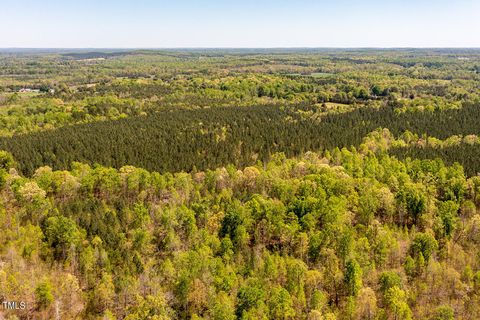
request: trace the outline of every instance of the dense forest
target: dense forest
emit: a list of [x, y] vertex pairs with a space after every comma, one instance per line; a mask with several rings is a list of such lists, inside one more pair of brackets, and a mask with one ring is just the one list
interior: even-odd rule
[[[0, 319], [301, 319], [316, 320], [367, 319], [389, 320], [412, 319], [439, 320], [480, 319], [480, 50], [469, 49], [379, 50], [294, 49], [193, 50], [120, 50], [104, 51], [32, 50], [0, 52], [0, 304]], [[12, 310], [4, 307], [3, 302], [23, 302], [25, 307]]]
[[[48, 165], [55, 169], [68, 169], [74, 160], [93, 164], [97, 163], [118, 168], [128, 164], [160, 172], [202, 170], [232, 164], [243, 167], [252, 164], [259, 160], [266, 161], [273, 152], [283, 152], [290, 157], [307, 151], [330, 150], [336, 147], [358, 146], [366, 135], [378, 128], [388, 127], [396, 136], [406, 131], [418, 132], [442, 139], [455, 135], [480, 134], [480, 127], [478, 123], [479, 105], [466, 105], [459, 109], [440, 110], [433, 113], [398, 113], [396, 108], [390, 106], [357, 108], [347, 113], [324, 114], [316, 106], [304, 106], [284, 107], [280, 106], [222, 107], [204, 109], [184, 110], [166, 109], [149, 116], [131, 117], [127, 119], [105, 121], [65, 127], [58, 129], [0, 139], [0, 149], [11, 151], [18, 162], [18, 170], [30, 176], [38, 166]], [[453, 160], [462, 163], [469, 174], [480, 172], [480, 163], [476, 161], [478, 149], [468, 144], [451, 145], [446, 161]], [[428, 154], [428, 147], [420, 149]], [[408, 154], [415, 150], [409, 146]]]

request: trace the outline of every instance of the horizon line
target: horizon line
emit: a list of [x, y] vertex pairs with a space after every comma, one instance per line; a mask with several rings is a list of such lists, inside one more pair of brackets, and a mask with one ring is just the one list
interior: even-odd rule
[[180, 46], [150, 47], [146, 46], [118, 47], [113, 46], [109, 47], [91, 47], [87, 46], [83, 47], [82, 46], [62, 47], [39, 47], [17, 46], [0, 47], [0, 50], [13, 50], [17, 49], [26, 50], [37, 50], [48, 49], [52, 50], [87, 49], [99, 49], [103, 50], [107, 49], [124, 50], [160, 50], [183, 49], [261, 49], [480, 49], [480, 46], [428, 46], [424, 47], [420, 46], [286, 46], [258, 47], [254, 46], [250, 47], [246, 46], [190, 46]]

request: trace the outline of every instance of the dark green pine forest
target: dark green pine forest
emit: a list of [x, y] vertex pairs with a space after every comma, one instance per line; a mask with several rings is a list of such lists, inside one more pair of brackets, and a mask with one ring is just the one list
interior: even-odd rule
[[114, 50], [105, 51], [31, 50], [0, 52], [0, 301], [25, 301], [25, 308], [14, 310], [0, 308], [1, 319], [303, 319], [307, 320], [362, 319], [392, 320], [409, 319], [441, 320], [480, 319], [480, 51], [475, 49], [278, 49]]
[[[480, 127], [477, 116], [480, 104], [466, 104], [460, 109], [443, 110], [430, 114], [403, 113], [397, 114], [394, 107], [387, 102], [381, 109], [370, 107], [358, 108], [348, 113], [320, 115], [319, 107], [299, 105], [285, 107], [274, 105], [243, 107], [228, 107], [188, 110], [166, 109], [149, 115], [63, 127], [58, 129], [11, 137], [0, 138], [0, 148], [10, 151], [17, 161], [19, 170], [30, 177], [39, 166], [46, 165], [58, 170], [70, 169], [72, 162], [77, 161], [119, 168], [129, 164], [154, 171], [165, 172], [204, 170], [232, 164], [242, 167], [261, 161], [268, 161], [272, 153], [282, 152], [291, 157], [310, 151], [321, 151], [352, 146], [358, 147], [366, 135], [378, 128], [387, 128], [396, 135], [409, 131], [418, 132], [443, 139], [456, 135], [480, 134]], [[459, 162], [470, 175], [480, 172], [480, 164], [475, 161], [480, 146], [459, 144], [446, 149], [431, 151], [428, 146], [394, 149], [395, 154], [400, 157], [411, 156], [425, 158], [443, 157], [447, 163]]]

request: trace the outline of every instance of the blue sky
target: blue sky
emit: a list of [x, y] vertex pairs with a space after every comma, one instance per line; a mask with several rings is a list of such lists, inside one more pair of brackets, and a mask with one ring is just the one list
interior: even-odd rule
[[480, 0], [365, 0], [299, 1], [267, 0], [220, 1], [216, 0], [197, 1], [109, 0], [56, 1], [52, 0], [0, 0], [0, 47], [82, 47], [111, 48], [214, 47], [480, 47]]

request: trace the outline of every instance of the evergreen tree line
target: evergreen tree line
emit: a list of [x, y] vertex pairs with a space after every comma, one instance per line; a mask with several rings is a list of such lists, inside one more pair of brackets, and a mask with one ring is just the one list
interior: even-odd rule
[[437, 148], [429, 146], [422, 147], [420, 146], [411, 146], [407, 148], [399, 147], [390, 149], [389, 153], [400, 159], [412, 158], [417, 159], [434, 159], [438, 158], [443, 159], [446, 163], [451, 164], [457, 162], [463, 166], [467, 175], [472, 176], [478, 174], [480, 171], [479, 163], [480, 155], [480, 145], [476, 144], [472, 145], [466, 144], [460, 144], [442, 148]]
[[[316, 107], [308, 105], [291, 107], [263, 106], [185, 110], [173, 108], [162, 110], [152, 115], [135, 117], [113, 121], [106, 121], [65, 127], [52, 131], [37, 132], [0, 139], [0, 148], [11, 152], [17, 161], [18, 168], [24, 175], [31, 175], [37, 167], [48, 165], [55, 169], [67, 169], [74, 160], [91, 164], [97, 163], [118, 168], [128, 164], [159, 172], [201, 170], [232, 164], [243, 167], [254, 163], [259, 160], [268, 160], [272, 153], [283, 152], [290, 157], [311, 150], [329, 150], [335, 147], [358, 146], [365, 135], [379, 127], [389, 128], [392, 133], [397, 135], [407, 130], [443, 139], [455, 134], [467, 135], [480, 133], [477, 120], [478, 106], [465, 103], [462, 108], [423, 113], [396, 113], [394, 107], [388, 105], [378, 108], [359, 108], [344, 114], [328, 114], [317, 117], [305, 116], [317, 112]], [[449, 162], [459, 160], [462, 154], [467, 158], [473, 148], [463, 147], [452, 153], [445, 151], [437, 154]], [[470, 174], [480, 171], [474, 159], [462, 162]]]

